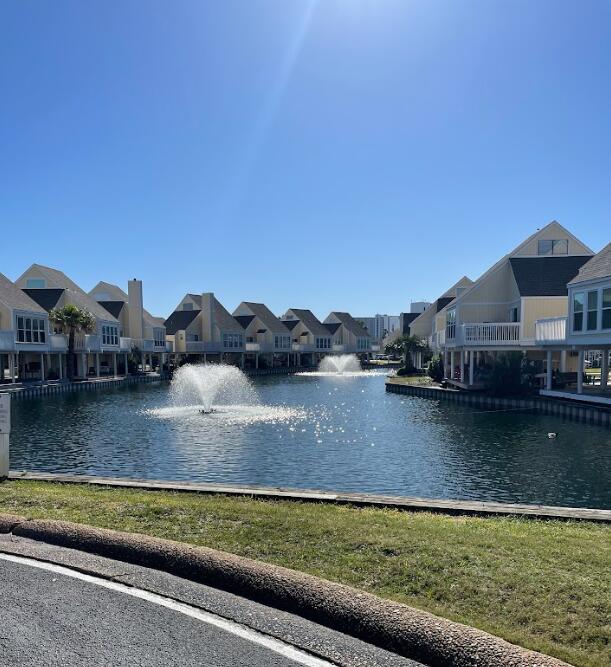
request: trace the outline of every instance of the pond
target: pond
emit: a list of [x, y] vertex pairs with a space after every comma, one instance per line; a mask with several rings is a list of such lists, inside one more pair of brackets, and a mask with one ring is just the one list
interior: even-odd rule
[[[552, 417], [518, 412], [496, 412], [384, 392], [385, 375], [373, 372], [356, 374], [275, 376], [252, 379], [252, 389], [239, 387], [239, 401], [231, 398], [232, 388], [211, 414], [203, 414], [186, 396], [177, 396], [166, 383], [134, 385], [97, 391], [69, 393], [14, 402], [10, 468], [16, 470], [138, 478], [306, 488], [441, 498], [611, 508], [611, 430]], [[559, 435], [553, 440], [546, 435], [552, 431]]]

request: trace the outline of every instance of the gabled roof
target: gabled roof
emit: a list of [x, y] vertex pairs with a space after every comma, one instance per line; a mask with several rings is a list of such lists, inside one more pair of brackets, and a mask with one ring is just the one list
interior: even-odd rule
[[546, 256], [544, 257], [511, 257], [509, 261], [521, 296], [566, 296], [568, 292], [567, 283], [576, 276], [579, 270], [588, 260], [588, 256]]
[[245, 330], [254, 319], [256, 317], [253, 315], [249, 315], [245, 316], [233, 316], [234, 318], [240, 325]]
[[337, 322], [339, 323], [326, 323], [322, 325], [332, 334], [336, 334], [334, 333], [338, 330], [341, 325], [341, 323]]
[[475, 283], [465, 275], [462, 277], [447, 290], [437, 299], [428, 306], [425, 310], [412, 320], [412, 324], [421, 318], [428, 317], [439, 312], [453, 301], [455, 300], [458, 290], [462, 288], [467, 289]]
[[286, 334], [290, 333], [286, 326], [263, 304], [251, 302], [243, 302], [239, 304], [244, 306], [264, 324], [270, 332], [277, 334]]
[[569, 283], [574, 284], [587, 281], [610, 277], [611, 275], [611, 243], [609, 243], [599, 252], [590, 259], [580, 268], [579, 273]]
[[309, 331], [313, 336], [328, 336], [328, 332], [318, 318], [317, 319], [310, 309], [299, 309], [291, 308], [288, 312], [292, 313]]
[[[241, 334], [243, 328], [240, 322], [226, 310], [216, 297], [213, 296], [215, 325], [223, 332], [240, 332]], [[201, 295], [199, 300], [201, 305]]]
[[41, 306], [32, 299], [21, 289], [0, 272], [0, 302], [10, 309], [27, 311], [42, 314], [47, 313]]
[[192, 310], [188, 311], [174, 311], [164, 323], [167, 335], [175, 335], [177, 331], [186, 329], [195, 319], [200, 314], [201, 310]]
[[347, 312], [334, 311], [330, 314], [337, 318], [345, 328], [354, 335], [358, 337], [369, 337], [369, 332]]
[[125, 305], [125, 301], [99, 301], [100, 305], [101, 305], [112, 315], [116, 318], [118, 318]]
[[[93, 298], [94, 293], [104, 290], [112, 299], [98, 302], [115, 317], [118, 317], [120, 310], [116, 315], [113, 311], [106, 308], [105, 303], [113, 303], [118, 302], [129, 303], [129, 298], [127, 293], [118, 286], [101, 280], [88, 294]], [[163, 318], [153, 316], [150, 312], [143, 308], [143, 318], [145, 325], [152, 327], [160, 328], [164, 326], [163, 322]]]
[[447, 297], [441, 297], [434, 302], [435, 312], [437, 313], [439, 312], [453, 301], [457, 297], [453, 296]]
[[42, 308], [47, 311], [47, 312], [56, 307], [64, 291], [63, 289], [24, 289], [23, 291]]
[[26, 287], [25, 283], [27, 274], [32, 272], [45, 278], [47, 284], [46, 289], [52, 288], [65, 290], [66, 303], [71, 303], [89, 312], [98, 319], [107, 321], [116, 322], [115, 318], [67, 276], [62, 272], [53, 268], [38, 264], [32, 264], [30, 268], [17, 280], [17, 283], [24, 283], [22, 287]]

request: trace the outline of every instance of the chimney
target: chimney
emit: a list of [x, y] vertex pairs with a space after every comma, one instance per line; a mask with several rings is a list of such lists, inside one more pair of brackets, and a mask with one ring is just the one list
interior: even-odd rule
[[129, 337], [136, 339], [144, 339], [143, 310], [143, 294], [142, 281], [134, 279], [128, 282], [128, 295], [129, 317], [128, 321], [129, 331]]
[[210, 292], [211, 293], [202, 293], [201, 298], [202, 324], [202, 340], [210, 342], [214, 341], [214, 294]]

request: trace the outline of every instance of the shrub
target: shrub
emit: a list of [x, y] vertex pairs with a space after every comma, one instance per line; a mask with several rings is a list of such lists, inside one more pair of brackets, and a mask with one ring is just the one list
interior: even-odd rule
[[535, 366], [532, 362], [528, 361], [522, 352], [513, 351], [500, 354], [497, 358], [491, 370], [490, 381], [490, 386], [492, 393], [498, 396], [510, 396], [523, 395], [531, 392], [535, 386], [535, 378], [536, 370]]
[[436, 382], [441, 382], [444, 377], [444, 368], [443, 359], [441, 355], [436, 355], [432, 357], [432, 358], [428, 366], [427, 373], [432, 380]]

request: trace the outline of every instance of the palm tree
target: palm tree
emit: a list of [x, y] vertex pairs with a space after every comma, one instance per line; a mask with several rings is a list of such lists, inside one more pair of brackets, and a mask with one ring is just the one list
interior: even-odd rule
[[68, 336], [67, 369], [67, 378], [71, 380], [75, 377], [76, 357], [74, 350], [75, 346], [75, 337], [77, 333], [89, 334], [96, 329], [96, 321], [93, 315], [86, 310], [72, 304], [68, 304], [60, 308], [52, 309], [49, 314], [50, 320], [55, 327]]
[[385, 351], [388, 353], [399, 353], [403, 356], [403, 368], [413, 368], [412, 355], [415, 352], [427, 350], [427, 342], [415, 335], [402, 335], [394, 340], [386, 346]]

